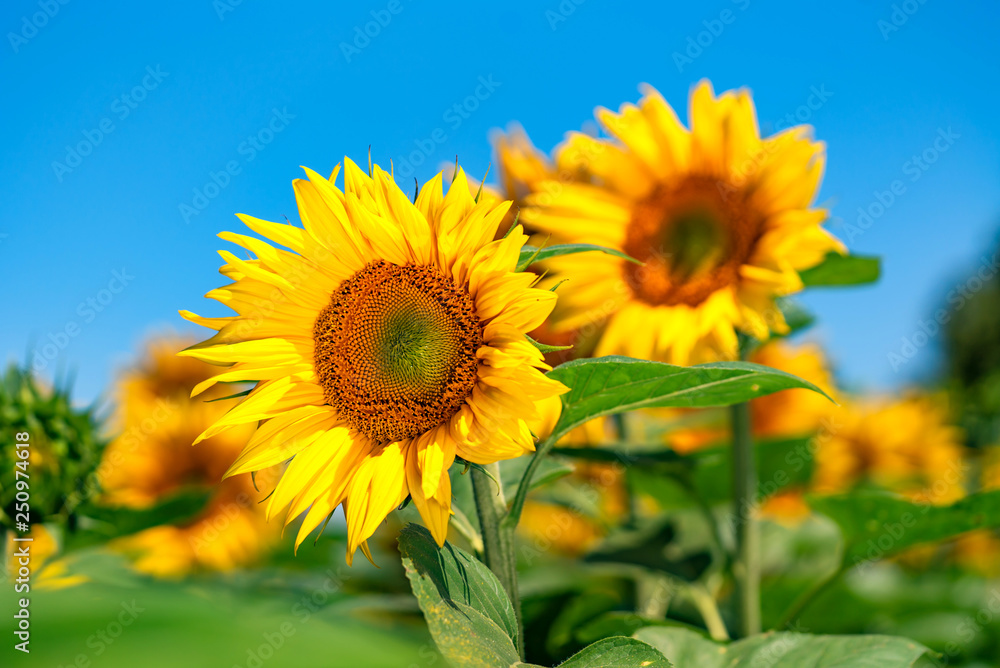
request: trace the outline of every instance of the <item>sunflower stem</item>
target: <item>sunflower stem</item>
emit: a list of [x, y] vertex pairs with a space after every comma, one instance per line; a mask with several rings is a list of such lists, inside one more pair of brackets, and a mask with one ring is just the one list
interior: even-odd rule
[[738, 627], [741, 637], [747, 637], [761, 632], [760, 587], [760, 533], [753, 511], [757, 486], [757, 477], [751, 428], [749, 403], [742, 403], [730, 406], [733, 448], [733, 517], [736, 529], [736, 551], [733, 567], [736, 585]]
[[519, 522], [528, 491], [531, 489], [531, 482], [540, 464], [552, 449], [558, 439], [563, 433], [551, 435], [538, 445], [522, 476], [509, 509], [502, 521], [505, 528], [513, 532]]
[[517, 644], [519, 655], [523, 661], [524, 654], [523, 626], [517, 577], [513, 527], [509, 526], [503, 521], [508, 511], [502, 487], [499, 465], [495, 463], [481, 468], [473, 467], [471, 471], [473, 490], [482, 537], [484, 562], [497, 577], [504, 589], [514, 610], [518, 626]]

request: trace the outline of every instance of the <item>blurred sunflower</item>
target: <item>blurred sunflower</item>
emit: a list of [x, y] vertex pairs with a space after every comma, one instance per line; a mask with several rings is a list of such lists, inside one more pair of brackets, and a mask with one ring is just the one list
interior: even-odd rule
[[520, 207], [524, 205], [526, 197], [538, 190], [543, 183], [554, 180], [559, 176], [556, 168], [551, 159], [533, 145], [523, 128], [517, 124], [511, 124], [505, 132], [497, 132], [491, 137], [499, 174], [500, 186], [506, 198], [512, 200], [514, 207]]
[[837, 412], [830, 427], [817, 441], [812, 488], [819, 493], [837, 493], [866, 482], [901, 493], [918, 502], [938, 504], [952, 503], [964, 495], [965, 465], [960, 430], [948, 423], [948, 409], [937, 396], [913, 395], [900, 400], [873, 398], [848, 401]]
[[516, 175], [506, 189], [531, 188], [520, 218], [531, 228], [552, 234], [558, 241], [594, 243], [621, 250], [645, 264], [638, 265], [606, 255], [567, 255], [546, 263], [556, 279], [568, 279], [553, 315], [553, 329], [568, 331], [606, 321], [595, 355], [621, 354], [682, 364], [737, 356], [737, 329], [765, 341], [771, 330], [783, 332], [788, 328], [773, 299], [803, 289], [798, 271], [818, 264], [829, 251], [844, 252], [844, 246], [821, 227], [828, 212], [811, 207], [824, 169], [824, 144], [812, 141], [808, 125], [795, 127], [768, 138], [760, 138], [753, 103], [747, 91], [730, 91], [716, 98], [707, 81], [695, 87], [690, 103], [690, 131], [682, 126], [659, 92], [647, 86], [639, 105], [623, 104], [618, 114], [600, 107], [595, 115], [614, 140], [573, 132], [556, 151], [554, 164], [560, 174], [585, 174], [587, 178], [542, 179], [549, 167], [518, 138], [510, 140], [515, 149], [502, 145], [498, 154], [508, 157], [504, 173]]
[[244, 261], [224, 250], [222, 273], [234, 282], [208, 294], [239, 313], [235, 317], [205, 318], [182, 311], [190, 321], [219, 330], [213, 338], [182, 353], [226, 368], [194, 390], [196, 395], [218, 381], [258, 381], [252, 392], [198, 438], [210, 438], [237, 426], [263, 422], [226, 475], [254, 471], [292, 459], [267, 504], [268, 515], [287, 509], [286, 523], [306, 512], [296, 540], [296, 546], [342, 503], [348, 524], [347, 562], [359, 547], [369, 556], [366, 541], [385, 517], [409, 495], [438, 543], [446, 539], [451, 503], [448, 469], [456, 458], [484, 465], [533, 451], [533, 439], [525, 420], [535, 419], [535, 402], [565, 392], [564, 386], [543, 376], [543, 356], [523, 335], [540, 324], [554, 307], [555, 293], [533, 287], [538, 277], [514, 271], [525, 236], [519, 226], [493, 241], [510, 204], [473, 198], [464, 172], [459, 169], [445, 197], [440, 173], [424, 186], [413, 203], [377, 165], [370, 176], [346, 159], [343, 192], [335, 184], [341, 166], [327, 179], [307, 168], [308, 179], [293, 182], [304, 229], [240, 215], [249, 228], [291, 250], [279, 250], [256, 238], [226, 232], [218, 235], [249, 250], [257, 258]]
[[[157, 526], [114, 541], [112, 547], [133, 556], [137, 570], [160, 576], [178, 576], [197, 570], [227, 570], [256, 561], [277, 538], [277, 527], [268, 527], [263, 509], [256, 501], [258, 495], [249, 474], [222, 481], [223, 473], [254, 431], [251, 425], [243, 426], [215, 436], [197, 447], [191, 447], [192, 440], [225, 414], [232, 401], [217, 401], [233, 391], [222, 386], [211, 387], [200, 399], [190, 399], [192, 388], [210, 378], [214, 368], [196, 360], [176, 356], [188, 343], [170, 337], [151, 341], [142, 355], [143, 362], [123, 376], [117, 389], [116, 438], [109, 444], [98, 472], [103, 491], [102, 500], [106, 505], [145, 510], [174, 497], [182, 491], [201, 490], [210, 496], [194, 517], [175, 524]], [[266, 485], [266, 476], [257, 480]]]
[[[952, 547], [953, 560], [961, 567], [988, 577], [994, 578], [1000, 576], [1000, 531], [984, 529], [962, 535], [954, 543]], [[992, 446], [983, 450], [982, 464], [979, 491], [992, 491], [1000, 489], [1000, 447]]]

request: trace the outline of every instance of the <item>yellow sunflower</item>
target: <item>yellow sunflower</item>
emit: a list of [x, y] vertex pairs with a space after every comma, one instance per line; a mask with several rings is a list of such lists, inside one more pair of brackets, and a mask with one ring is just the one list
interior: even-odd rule
[[224, 250], [222, 273], [234, 282], [208, 294], [235, 311], [235, 316], [208, 319], [183, 311], [185, 318], [219, 331], [213, 338], [182, 353], [224, 367], [213, 379], [196, 387], [196, 395], [217, 381], [256, 381], [255, 389], [199, 438], [209, 438], [243, 425], [261, 423], [226, 475], [253, 471], [291, 460], [266, 505], [269, 516], [287, 509], [286, 523], [305, 513], [296, 546], [341, 504], [348, 524], [348, 562], [359, 547], [368, 555], [366, 541], [385, 517], [409, 495], [438, 543], [446, 539], [451, 503], [448, 469], [456, 458], [484, 465], [533, 451], [534, 442], [525, 420], [536, 419], [535, 402], [564, 392], [567, 388], [545, 376], [542, 354], [523, 336], [549, 316], [557, 297], [552, 292], [534, 287], [537, 276], [514, 271], [525, 238], [520, 226], [493, 240], [511, 203], [484, 198], [476, 202], [461, 169], [445, 196], [440, 173], [423, 187], [412, 203], [385, 172], [376, 166], [370, 175], [345, 159], [343, 191], [335, 185], [340, 165], [328, 179], [307, 168], [308, 179], [293, 182], [304, 229], [240, 215], [250, 229], [289, 249], [284, 251], [256, 238], [232, 233], [219, 234], [257, 256], [246, 261]]
[[492, 139], [501, 187], [505, 196], [513, 202], [515, 207], [522, 206], [526, 197], [538, 190], [542, 183], [557, 179], [559, 175], [551, 159], [533, 145], [523, 128], [517, 124], [511, 124], [505, 132], [496, 132]]
[[[224, 415], [233, 402], [220, 401], [235, 390], [219, 385], [197, 399], [190, 399], [192, 389], [212, 376], [214, 368], [196, 360], [176, 356], [189, 343], [169, 336], [151, 341], [143, 352], [141, 365], [125, 373], [118, 388], [119, 402], [115, 419], [118, 436], [107, 446], [98, 470], [103, 504], [136, 509], [148, 508], [184, 490], [198, 489], [209, 492], [209, 499], [195, 517], [176, 524], [154, 527], [112, 542], [115, 549], [133, 556], [137, 570], [159, 576], [178, 576], [197, 570], [227, 570], [250, 563], [260, 557], [278, 537], [276, 527], [268, 527], [258, 494], [249, 474], [222, 481], [223, 473], [254, 431], [249, 425], [216, 436], [195, 449], [191, 447], [192, 440]], [[258, 477], [259, 484], [267, 485], [267, 476]]]
[[818, 264], [829, 251], [844, 252], [843, 245], [821, 227], [828, 213], [812, 206], [824, 168], [824, 145], [812, 140], [809, 126], [798, 126], [767, 138], [760, 138], [751, 95], [745, 89], [715, 96], [709, 83], [701, 82], [692, 92], [689, 117], [691, 128], [687, 130], [657, 91], [647, 86], [639, 105], [624, 104], [618, 113], [599, 107], [596, 116], [612, 140], [572, 132], [554, 154], [558, 174], [587, 174], [587, 179], [521, 180], [533, 189], [520, 216], [530, 228], [552, 234], [557, 241], [594, 243], [620, 250], [643, 262], [639, 265], [605, 255], [569, 255], [551, 260], [547, 265], [557, 279], [567, 279], [552, 319], [555, 329], [571, 330], [606, 322], [595, 355], [618, 354], [683, 364], [737, 356], [736, 329], [763, 340], [788, 328], [773, 299], [803, 289], [798, 271]]
[[862, 482], [869, 482], [905, 495], [920, 503], [947, 504], [963, 497], [966, 467], [960, 429], [949, 424], [947, 407], [935, 396], [913, 395], [900, 400], [874, 398], [846, 402], [834, 415], [829, 429], [817, 442], [812, 488], [819, 493], [835, 493], [845, 491]]

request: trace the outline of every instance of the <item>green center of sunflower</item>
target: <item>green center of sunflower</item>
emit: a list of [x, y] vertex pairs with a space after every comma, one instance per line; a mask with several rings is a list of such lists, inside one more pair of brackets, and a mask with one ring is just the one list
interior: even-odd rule
[[478, 364], [476, 352], [483, 343], [482, 330], [471, 295], [432, 267], [411, 265], [399, 266], [380, 260], [369, 264], [339, 286], [328, 306], [321, 311], [314, 325], [314, 364], [326, 399], [351, 425], [379, 445], [416, 436], [446, 422], [460, 409], [476, 383]]
[[641, 266], [630, 263], [625, 266], [625, 277], [636, 298], [653, 305], [698, 305], [719, 289], [739, 282], [739, 267], [748, 260], [762, 228], [762, 219], [749, 205], [744, 194], [711, 177], [691, 176], [671, 187], [662, 186], [636, 205], [626, 235], [624, 251], [645, 264]]

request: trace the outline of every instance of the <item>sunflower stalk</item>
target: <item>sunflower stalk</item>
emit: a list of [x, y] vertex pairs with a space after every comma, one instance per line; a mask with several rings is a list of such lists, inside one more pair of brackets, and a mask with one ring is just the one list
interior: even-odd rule
[[524, 656], [523, 623], [522, 619], [516, 567], [516, 555], [514, 543], [514, 527], [503, 521], [507, 515], [507, 506], [502, 487], [497, 481], [501, 480], [499, 466], [495, 463], [484, 467], [472, 467], [471, 471], [473, 491], [481, 530], [484, 562], [496, 576], [507, 594], [515, 613], [518, 629], [517, 642], [519, 654], [523, 661]]
[[760, 536], [759, 527], [752, 513], [757, 487], [757, 476], [751, 430], [749, 403], [740, 403], [730, 407], [733, 442], [733, 513], [736, 529], [736, 550], [733, 568], [736, 583], [738, 628], [741, 636], [747, 637], [761, 632], [760, 587]]

